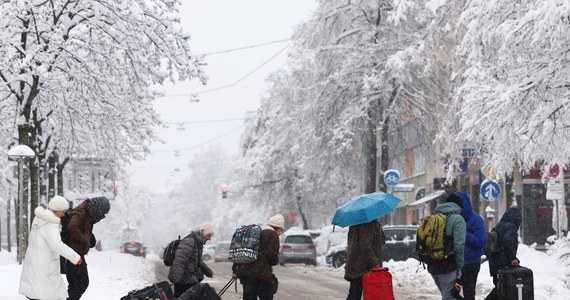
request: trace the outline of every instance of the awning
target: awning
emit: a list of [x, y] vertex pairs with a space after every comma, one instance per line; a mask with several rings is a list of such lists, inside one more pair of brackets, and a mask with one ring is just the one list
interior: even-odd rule
[[424, 204], [437, 198], [445, 194], [445, 191], [437, 191], [435, 192], [430, 194], [423, 197], [416, 201], [409, 204], [408, 203], [408, 207], [417, 206]]

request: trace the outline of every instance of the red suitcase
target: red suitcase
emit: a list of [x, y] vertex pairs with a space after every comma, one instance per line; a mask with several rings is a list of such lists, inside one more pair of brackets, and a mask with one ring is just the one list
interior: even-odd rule
[[387, 268], [374, 268], [369, 272], [365, 273], [362, 280], [363, 294], [363, 300], [395, 300], [393, 291], [392, 280], [392, 275]]

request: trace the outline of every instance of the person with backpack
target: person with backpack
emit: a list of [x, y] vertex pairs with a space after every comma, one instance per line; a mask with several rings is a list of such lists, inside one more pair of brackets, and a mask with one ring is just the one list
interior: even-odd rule
[[460, 213], [463, 206], [463, 201], [455, 193], [451, 193], [446, 197], [446, 202], [439, 205], [434, 209], [433, 214], [440, 214], [445, 216], [445, 224], [443, 240], [443, 244], [444, 256], [439, 260], [432, 259], [427, 261], [428, 271], [431, 275], [442, 296], [442, 300], [450, 300], [455, 299], [454, 293], [458, 286], [461, 286], [462, 269], [464, 264], [464, 251], [466, 235], [466, 223]]
[[110, 205], [109, 201], [106, 197], [102, 196], [89, 199], [87, 199], [76, 207], [66, 212], [61, 222], [63, 226], [61, 234], [63, 242], [75, 251], [81, 256], [83, 263], [79, 265], [74, 264], [68, 260], [65, 261], [65, 272], [68, 283], [68, 296], [67, 300], [79, 300], [89, 286], [89, 278], [87, 266], [85, 258], [90, 248], [94, 247], [96, 243], [95, 238], [92, 231], [95, 224], [102, 220], [110, 210]]
[[382, 267], [382, 245], [385, 240], [384, 234], [380, 221], [377, 219], [367, 223], [350, 226], [347, 239], [347, 250], [344, 279], [350, 282], [347, 300], [361, 300], [363, 292], [362, 281], [364, 274], [370, 271], [374, 268], [378, 268]]
[[481, 256], [483, 255], [487, 238], [487, 233], [484, 222], [481, 216], [472, 210], [471, 201], [468, 195], [464, 192], [457, 192], [455, 193], [462, 201], [463, 206], [461, 211], [461, 215], [464, 219], [466, 223], [466, 233], [464, 255], [464, 265], [462, 269], [462, 275], [461, 280], [463, 287], [463, 296], [465, 300], [475, 300], [477, 279], [481, 264]]
[[81, 265], [82, 261], [81, 256], [68, 246], [63, 243], [60, 236], [61, 225], [60, 224], [60, 219], [69, 207], [68, 201], [63, 196], [55, 196], [49, 201], [47, 209], [39, 205], [34, 211], [35, 216], [32, 223], [28, 239], [29, 243], [27, 249], [20, 280], [19, 293], [26, 296], [29, 299], [63, 299], [68, 296], [66, 284], [60, 272], [60, 266], [58, 258], [60, 255], [77, 265]]
[[193, 286], [199, 283], [204, 279], [204, 275], [211, 278], [213, 277], [213, 272], [202, 259], [203, 245], [213, 237], [214, 233], [214, 229], [212, 225], [208, 223], [203, 223], [181, 240], [176, 249], [174, 259], [169, 270], [168, 279], [174, 283], [174, 289], [175, 297], [180, 297], [182, 294]]
[[515, 206], [510, 206], [501, 218], [499, 223], [491, 230], [497, 232], [498, 251], [490, 255], [489, 260], [489, 266], [490, 274], [493, 278], [494, 288], [484, 300], [493, 300], [498, 299], [497, 290], [497, 274], [498, 270], [511, 266], [516, 267], [520, 265], [520, 261], [516, 256], [518, 248], [518, 230], [522, 220], [522, 216], [519, 208]]
[[233, 274], [232, 278], [239, 278], [240, 282], [243, 286], [243, 300], [272, 300], [277, 290], [277, 279], [273, 273], [273, 267], [279, 263], [279, 247], [280, 249], [279, 237], [284, 231], [285, 218], [280, 214], [276, 214], [268, 219], [262, 228], [259, 240], [258, 252], [257, 259], [250, 263], [233, 263], [232, 268]]

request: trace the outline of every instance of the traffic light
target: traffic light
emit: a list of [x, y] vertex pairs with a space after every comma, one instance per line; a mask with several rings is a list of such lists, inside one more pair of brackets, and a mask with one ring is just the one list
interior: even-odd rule
[[224, 184], [222, 184], [221, 188], [222, 194], [222, 198], [225, 199], [227, 198], [227, 192], [228, 190], [226, 185]]

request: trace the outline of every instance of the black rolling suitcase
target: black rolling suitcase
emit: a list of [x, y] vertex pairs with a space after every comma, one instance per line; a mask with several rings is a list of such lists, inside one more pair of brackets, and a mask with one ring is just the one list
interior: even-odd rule
[[200, 283], [193, 285], [190, 289], [185, 292], [178, 298], [175, 300], [220, 300], [223, 293], [237, 280], [232, 278], [221, 290], [217, 295], [215, 291], [208, 283]]
[[171, 288], [171, 286], [166, 280], [161, 282], [157, 283], [141, 289], [137, 290], [130, 291], [127, 296], [123, 296], [120, 300], [175, 300], [174, 294]]
[[532, 270], [521, 266], [519, 267], [508, 267], [497, 271], [497, 290], [498, 298], [502, 300], [534, 300], [533, 274]]

